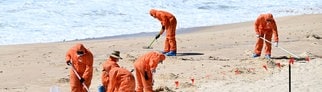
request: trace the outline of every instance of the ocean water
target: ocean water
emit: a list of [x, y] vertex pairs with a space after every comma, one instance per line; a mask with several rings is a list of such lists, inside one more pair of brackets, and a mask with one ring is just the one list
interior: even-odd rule
[[276, 17], [307, 14], [315, 14], [322, 13], [322, 0], [0, 0], [0, 45], [22, 44], [33, 43], [42, 43], [73, 40], [78, 39], [95, 38], [147, 32], [157, 32], [160, 28], [160, 22], [149, 15], [149, 10], [153, 8], [165, 10], [174, 14], [178, 21], [177, 29], [204, 26], [216, 25], [249, 21], [253, 21], [261, 13], [272, 13]]

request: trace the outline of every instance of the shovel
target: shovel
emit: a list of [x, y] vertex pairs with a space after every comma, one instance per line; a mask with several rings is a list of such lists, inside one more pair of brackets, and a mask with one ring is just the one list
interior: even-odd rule
[[[300, 57], [290, 52], [283, 48], [279, 46], [276, 48], [278, 48], [288, 53], [296, 58], [298, 58], [299, 60]], [[266, 39], [262, 37], [259, 37], [265, 41], [270, 43], [273, 44], [271, 41], [269, 41]]]
[[[73, 71], [80, 81], [81, 78], [75, 69], [73, 64], [71, 62], [71, 67]], [[85, 88], [87, 92], [90, 92], [88, 88], [85, 84], [84, 81], [82, 84], [84, 88]]]
[[149, 46], [143, 46], [143, 49], [153, 49], [151, 46], [155, 41], [157, 39], [153, 39], [153, 40], [149, 45]]

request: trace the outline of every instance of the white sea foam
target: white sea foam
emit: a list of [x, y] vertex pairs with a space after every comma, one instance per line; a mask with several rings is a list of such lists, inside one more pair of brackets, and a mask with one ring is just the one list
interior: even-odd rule
[[152, 18], [148, 13], [151, 8], [163, 9], [172, 12], [177, 17], [178, 23], [178, 28], [184, 28], [232, 23], [248, 21], [254, 20], [261, 13], [271, 12], [276, 17], [291, 15], [312, 14], [322, 13], [322, 0], [261, 0], [257, 1], [251, 0], [2, 0], [0, 3], [0, 45], [17, 44], [54, 42], [58, 41], [91, 38], [129, 34], [144, 32], [157, 32], [160, 28], [160, 22], [157, 20]]

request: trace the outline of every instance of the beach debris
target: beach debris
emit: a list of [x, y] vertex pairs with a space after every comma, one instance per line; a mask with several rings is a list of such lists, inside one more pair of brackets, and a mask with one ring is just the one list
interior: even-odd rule
[[56, 82], [61, 83], [67, 83], [71, 80], [68, 78], [61, 78]]
[[230, 67], [230, 65], [223, 65], [223, 67]]
[[135, 58], [135, 56], [128, 54], [127, 53], [125, 57], [128, 58]]
[[161, 87], [157, 87], [153, 92], [175, 92], [175, 91], [166, 86], [159, 86]]
[[[243, 73], [248, 74], [257, 74], [255, 72], [255, 68], [249, 68], [244, 67], [240, 68], [236, 68], [230, 71], [231, 72], [235, 72], [235, 75], [241, 74], [245, 74]], [[225, 74], [224, 72], [223, 74]]]
[[96, 67], [95, 66], [95, 71], [98, 72], [99, 72], [98, 68]]
[[184, 88], [190, 88], [195, 86], [193, 84], [188, 82], [181, 83], [181, 86], [179, 87]]
[[3, 73], [3, 71], [0, 71], [0, 73]]
[[320, 35], [314, 34], [309, 34], [311, 35], [307, 35], [306, 38], [311, 38], [318, 39], [322, 39], [322, 37], [318, 36]]
[[160, 74], [159, 78], [160, 77], [163, 79], [173, 79], [171, 80], [175, 79], [178, 79], [179, 78], [179, 74], [169, 73], [165, 74]]
[[267, 60], [267, 68], [272, 68], [276, 66], [276, 64], [271, 58], [268, 62]]
[[179, 74], [170, 73], [169, 75], [169, 79], [175, 79], [179, 78]]
[[221, 58], [217, 57], [209, 56], [209, 58], [207, 59], [212, 60], [225, 61], [229, 61], [229, 58]]
[[127, 59], [128, 61], [133, 63], [138, 59], [136, 58], [131, 58]]
[[189, 61], [187, 60], [192, 61], [193, 61], [195, 60], [191, 57], [189, 58], [179, 58], [180, 60]]

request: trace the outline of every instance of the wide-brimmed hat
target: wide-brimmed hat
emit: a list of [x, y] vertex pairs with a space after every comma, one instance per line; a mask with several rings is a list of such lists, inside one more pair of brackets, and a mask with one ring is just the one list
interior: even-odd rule
[[120, 51], [113, 51], [110, 55], [111, 57], [119, 59], [122, 59], [122, 57], [120, 57]]

